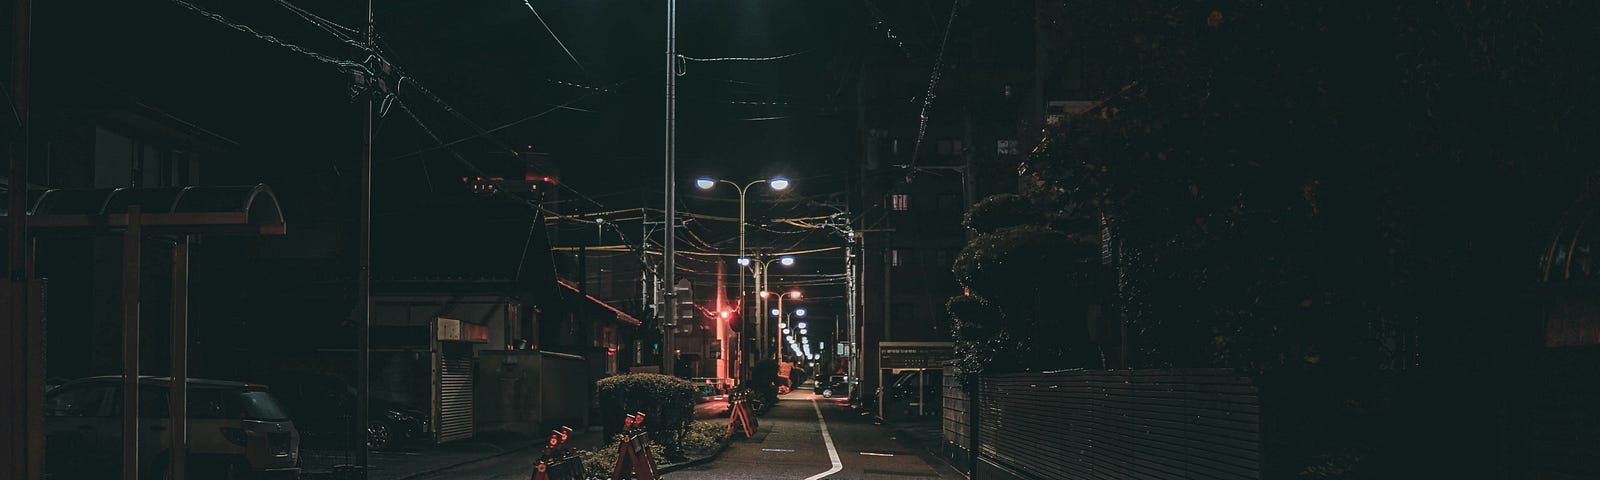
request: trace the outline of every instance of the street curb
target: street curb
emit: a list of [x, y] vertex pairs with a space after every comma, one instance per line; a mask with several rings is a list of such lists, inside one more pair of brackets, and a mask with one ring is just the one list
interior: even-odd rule
[[539, 442], [532, 442], [521, 447], [511, 449], [491, 455], [463, 461], [452, 464], [418, 472], [395, 478], [395, 480], [405, 480], [419, 477], [470, 464], [517, 453], [544, 445]]
[[664, 474], [690, 467], [703, 465], [711, 462], [717, 459], [727, 448], [732, 443], [732, 439], [725, 439], [721, 441], [719, 446], [716, 451], [704, 457], [699, 458], [675, 464], [666, 464], [659, 467], [658, 471]]

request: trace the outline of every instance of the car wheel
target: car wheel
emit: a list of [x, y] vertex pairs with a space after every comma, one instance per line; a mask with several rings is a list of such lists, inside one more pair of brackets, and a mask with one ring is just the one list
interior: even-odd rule
[[833, 390], [831, 389], [824, 389], [821, 395], [825, 398], [831, 398], [833, 395]]
[[369, 450], [386, 450], [393, 444], [393, 432], [389, 425], [380, 421], [370, 422], [367, 429], [367, 445]]

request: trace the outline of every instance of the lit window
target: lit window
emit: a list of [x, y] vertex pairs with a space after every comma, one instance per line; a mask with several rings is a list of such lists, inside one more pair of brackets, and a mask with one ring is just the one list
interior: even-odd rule
[[895, 211], [905, 211], [909, 210], [909, 194], [895, 194], [891, 196], [891, 209]]

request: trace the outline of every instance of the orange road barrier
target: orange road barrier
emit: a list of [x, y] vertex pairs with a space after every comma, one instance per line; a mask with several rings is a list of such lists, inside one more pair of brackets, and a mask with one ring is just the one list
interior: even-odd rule
[[637, 413], [625, 416], [623, 433], [618, 436], [620, 441], [617, 464], [613, 474], [613, 480], [660, 480], [661, 478], [650, 447], [648, 432], [643, 426], [645, 414]]
[[566, 427], [552, 431], [531, 478], [533, 480], [583, 480], [583, 475], [582, 461], [576, 451], [565, 446], [573, 429]]
[[730, 409], [730, 418], [727, 432], [724, 438], [732, 438], [736, 431], [736, 425], [741, 428], [746, 438], [753, 438], [758, 425], [756, 418], [747, 402], [750, 393], [747, 391], [734, 393], [729, 395]]

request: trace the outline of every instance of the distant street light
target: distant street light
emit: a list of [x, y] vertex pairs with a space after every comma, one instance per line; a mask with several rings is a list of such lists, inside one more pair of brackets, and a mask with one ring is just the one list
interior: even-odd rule
[[792, 256], [784, 256], [780, 258], [780, 263], [785, 266], [789, 266], [793, 265], [795, 261]]
[[[789, 179], [782, 177], [775, 177], [770, 180], [766, 179], [753, 180], [742, 185], [731, 181], [706, 177], [701, 177], [695, 180], [695, 186], [702, 190], [708, 190], [715, 187], [719, 182], [731, 184], [738, 190], [740, 207], [739, 216], [739, 251], [738, 264], [742, 267], [750, 267], [752, 262], [746, 255], [746, 241], [745, 226], [747, 222], [746, 217], [746, 195], [749, 188], [760, 183], [768, 183], [773, 190], [779, 191], [787, 189], [790, 183]], [[745, 292], [744, 277], [742, 273], [738, 276], [740, 280], [739, 293], [742, 302]], [[756, 276], [759, 285], [759, 264], [757, 269], [751, 273]], [[751, 310], [753, 318], [758, 316], [759, 309]], [[765, 343], [763, 339], [760, 348], [764, 348]], [[750, 361], [745, 366], [750, 367]], [[758, 284], [757, 289], [761, 288]]]
[[779, 309], [775, 308], [769, 311], [774, 316], [781, 316], [781, 310]]

